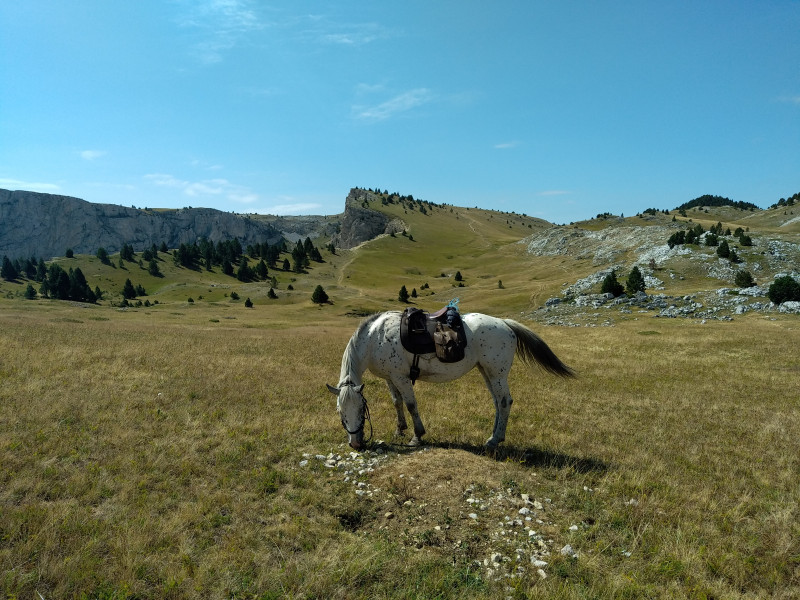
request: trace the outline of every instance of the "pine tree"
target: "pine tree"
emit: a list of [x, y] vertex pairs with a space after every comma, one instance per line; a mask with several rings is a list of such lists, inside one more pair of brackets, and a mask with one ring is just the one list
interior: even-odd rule
[[619, 296], [624, 293], [624, 288], [621, 283], [617, 280], [616, 274], [613, 269], [605, 278], [602, 284], [601, 293], [611, 293], [615, 297]]
[[37, 294], [35, 290], [31, 284], [29, 283], [26, 288], [24, 295], [25, 299], [31, 300], [36, 299]]
[[7, 256], [3, 256], [2, 265], [0, 268], [0, 277], [8, 281], [13, 281], [18, 277], [18, 273], [16, 269], [11, 261]]
[[122, 294], [125, 299], [131, 299], [136, 297], [136, 291], [130, 279], [126, 279], [123, 289]]
[[626, 284], [626, 287], [628, 295], [632, 296], [639, 292], [644, 292], [645, 288], [645, 280], [638, 267], [639, 266], [634, 266], [628, 277]]
[[244, 304], [246, 308], [251, 308], [253, 307], [253, 303], [249, 297], [247, 297]]
[[409, 294], [407, 290], [405, 285], [403, 285], [399, 291], [398, 300], [401, 302], [407, 303], [409, 300]]
[[321, 285], [317, 285], [312, 295], [311, 301], [318, 304], [324, 304], [329, 302], [329, 297]]

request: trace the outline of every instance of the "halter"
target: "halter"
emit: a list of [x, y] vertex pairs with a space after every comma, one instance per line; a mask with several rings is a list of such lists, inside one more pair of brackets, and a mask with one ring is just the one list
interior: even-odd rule
[[[363, 440], [365, 444], [371, 440], [373, 433], [373, 429], [366, 397], [362, 393], [360, 394], [362, 401], [361, 413], [363, 418], [362, 423], [357, 429], [350, 431], [345, 423], [344, 418], [340, 417], [342, 425], [347, 433], [350, 435], [355, 435], [363, 432], [367, 422], [369, 422], [370, 428], [370, 433], [367, 439]], [[356, 384], [349, 380], [340, 384], [340, 388], [345, 386], [356, 387]]]

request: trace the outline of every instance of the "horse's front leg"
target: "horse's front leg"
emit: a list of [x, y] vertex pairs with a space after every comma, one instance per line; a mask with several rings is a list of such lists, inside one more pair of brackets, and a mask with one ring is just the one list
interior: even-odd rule
[[486, 442], [486, 446], [490, 449], [496, 448], [499, 444], [505, 440], [505, 436], [508, 419], [513, 401], [510, 393], [510, 389], [506, 378], [492, 378], [486, 373], [482, 371], [488, 388], [492, 395], [495, 407], [495, 421], [492, 435]]
[[[391, 385], [393, 385], [404, 403], [406, 408], [411, 416], [414, 427], [414, 435], [409, 444], [415, 446], [422, 444], [421, 438], [425, 434], [425, 430], [418, 412], [416, 400], [413, 387], [411, 383], [410, 379], [393, 380]], [[402, 413], [402, 408], [398, 408], [398, 414]], [[404, 416], [401, 423], [405, 424]], [[400, 419], [399, 417], [398, 429], [400, 424]]]
[[408, 426], [406, 420], [403, 407], [403, 399], [402, 395], [398, 389], [390, 380], [386, 380], [397, 414], [397, 428], [394, 436], [400, 437], [404, 436], [404, 433]]

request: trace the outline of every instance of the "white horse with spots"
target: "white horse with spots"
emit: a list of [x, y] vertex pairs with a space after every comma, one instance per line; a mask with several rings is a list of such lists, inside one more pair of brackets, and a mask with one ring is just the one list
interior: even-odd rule
[[[357, 450], [364, 445], [364, 423], [368, 416], [367, 402], [362, 393], [363, 389], [362, 375], [367, 370], [386, 380], [397, 414], [397, 435], [402, 436], [407, 427], [403, 403], [412, 417], [414, 428], [414, 434], [410, 445], [420, 445], [425, 429], [419, 415], [410, 373], [414, 355], [403, 348], [400, 338], [401, 312], [392, 311], [374, 315], [363, 321], [350, 339], [343, 355], [338, 387], [327, 386], [329, 391], [337, 396], [337, 407], [351, 447]], [[476, 366], [483, 376], [495, 404], [495, 418], [493, 432], [486, 444], [491, 450], [505, 439], [505, 432], [512, 401], [508, 383], [508, 376], [515, 354], [529, 365], [536, 363], [553, 374], [566, 377], [574, 376], [573, 370], [561, 362], [544, 341], [528, 328], [518, 322], [470, 312], [462, 317], [467, 343], [464, 357], [460, 362], [446, 363], [439, 361], [434, 353], [419, 355], [420, 380], [437, 383], [452, 381], [464, 375]]]

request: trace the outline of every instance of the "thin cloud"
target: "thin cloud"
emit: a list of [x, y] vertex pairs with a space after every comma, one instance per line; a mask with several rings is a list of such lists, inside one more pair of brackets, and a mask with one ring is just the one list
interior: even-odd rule
[[566, 190], [545, 190], [537, 193], [537, 196], [547, 196], [545, 197], [568, 195], [573, 192]]
[[417, 88], [398, 95], [382, 103], [372, 106], [354, 106], [353, 111], [354, 117], [361, 120], [372, 121], [382, 121], [393, 117], [399, 114], [404, 113], [428, 103], [433, 100], [433, 94], [428, 88]]
[[178, 190], [183, 194], [192, 198], [215, 197], [223, 197], [228, 200], [240, 204], [251, 204], [259, 200], [259, 196], [248, 187], [233, 183], [226, 179], [219, 178], [196, 181], [188, 181], [180, 179], [168, 174], [156, 173], [144, 175], [144, 179], [154, 185]]
[[494, 147], [496, 149], [509, 149], [517, 147], [521, 145], [521, 142], [517, 141], [508, 141], [510, 142], [506, 142], [495, 144]]
[[780, 96], [778, 99], [779, 102], [793, 104], [800, 106], [800, 95], [796, 95], [794, 96]]
[[105, 151], [97, 150], [85, 150], [80, 152], [81, 158], [88, 161], [92, 161], [96, 159], [104, 156], [107, 154]]
[[57, 184], [37, 182], [29, 182], [21, 180], [0, 178], [0, 188], [15, 190], [20, 190], [33, 191], [45, 193], [54, 193], [59, 191], [62, 189]]
[[192, 45], [192, 52], [203, 64], [214, 64], [222, 61], [226, 52], [238, 45], [251, 33], [267, 27], [248, 0], [207, 0], [199, 3], [185, 3], [187, 9], [178, 17], [177, 22], [180, 27], [196, 32], [201, 39]]
[[295, 203], [290, 203], [271, 206], [258, 211], [259, 214], [280, 215], [289, 215], [312, 214], [321, 209], [322, 205], [318, 203], [302, 202]]

